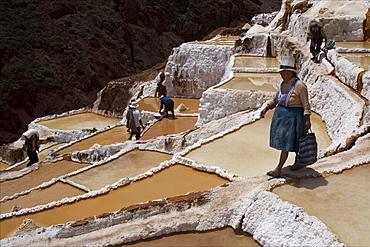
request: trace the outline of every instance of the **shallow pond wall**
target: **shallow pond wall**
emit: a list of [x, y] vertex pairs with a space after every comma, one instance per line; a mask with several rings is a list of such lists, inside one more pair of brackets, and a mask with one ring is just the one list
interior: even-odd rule
[[243, 90], [221, 89], [209, 89], [203, 93], [199, 110], [199, 116], [198, 121], [196, 125], [201, 126], [211, 121], [223, 118], [231, 115], [241, 111], [252, 110], [258, 109], [264, 103], [275, 95], [273, 93], [269, 93], [258, 91]]
[[360, 91], [358, 86], [360, 78], [361, 79], [360, 75], [366, 70], [362, 68], [361, 68], [357, 65], [353, 63], [352, 63], [339, 54], [333, 50], [330, 50], [327, 55], [328, 59], [333, 65], [335, 68], [335, 73], [339, 80], [343, 82], [343, 83], [356, 91]]

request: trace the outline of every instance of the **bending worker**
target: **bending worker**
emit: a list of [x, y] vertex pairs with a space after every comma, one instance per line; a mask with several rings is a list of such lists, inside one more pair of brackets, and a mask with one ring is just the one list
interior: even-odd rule
[[174, 109], [174, 101], [168, 97], [166, 97], [162, 95], [160, 98], [160, 111], [159, 109], [160, 113], [164, 106], [165, 114], [165, 116], [163, 116], [168, 118], [168, 112], [171, 111], [173, 120], [175, 118]]

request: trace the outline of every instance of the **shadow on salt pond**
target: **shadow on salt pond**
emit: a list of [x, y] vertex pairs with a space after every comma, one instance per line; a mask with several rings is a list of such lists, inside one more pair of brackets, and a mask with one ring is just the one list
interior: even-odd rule
[[129, 246], [143, 247], [164, 246], [172, 246], [176, 247], [191, 246], [195, 247], [196, 246], [231, 246], [229, 247], [246, 246], [254, 247], [261, 246], [253, 238], [252, 236], [244, 232], [240, 231], [227, 227], [227, 228], [209, 231], [199, 232], [185, 232], [167, 235], [159, 237], [135, 242], [122, 245], [116, 245], [112, 247]]
[[325, 177], [301, 179], [273, 189], [273, 192], [283, 199], [300, 207], [303, 207], [308, 214], [317, 217], [330, 228], [331, 231], [339, 237], [339, 240], [348, 246], [368, 246], [370, 239], [369, 231], [370, 227], [370, 208], [369, 204], [370, 180], [370, 164], [366, 164], [345, 171], [339, 174], [322, 175]]
[[311, 190], [315, 189], [322, 186], [326, 186], [328, 185], [328, 181], [319, 173], [314, 170], [314, 169], [306, 167], [307, 168], [301, 168], [306, 172], [315, 177], [314, 181], [311, 183], [302, 182], [302, 180], [300, 179], [293, 181], [295, 182], [291, 182], [288, 184], [297, 188], [305, 188]]

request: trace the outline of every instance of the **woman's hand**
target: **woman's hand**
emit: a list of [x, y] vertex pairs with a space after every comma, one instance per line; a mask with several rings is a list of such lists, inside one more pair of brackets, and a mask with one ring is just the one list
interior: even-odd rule
[[264, 116], [266, 113], [270, 108], [271, 107], [267, 106], [261, 111], [260, 116], [262, 118], [264, 118]]
[[306, 117], [306, 121], [305, 126], [306, 124], [306, 129], [311, 129], [311, 127], [310, 116], [308, 115], [304, 116]]

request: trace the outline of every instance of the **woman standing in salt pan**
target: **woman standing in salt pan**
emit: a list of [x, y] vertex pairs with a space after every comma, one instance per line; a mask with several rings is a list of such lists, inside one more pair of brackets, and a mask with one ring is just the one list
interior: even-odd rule
[[281, 171], [288, 157], [289, 152], [298, 152], [298, 141], [306, 132], [306, 130], [311, 128], [310, 116], [311, 114], [310, 105], [308, 99], [308, 93], [306, 85], [297, 77], [297, 72], [295, 68], [295, 61], [293, 57], [282, 57], [282, 60], [279, 72], [283, 80], [273, 100], [269, 100], [265, 108], [261, 112], [261, 117], [264, 117], [267, 111], [276, 107], [271, 124], [270, 131], [270, 146], [281, 151], [279, 162], [275, 168], [266, 174], [273, 177], [280, 177]]

